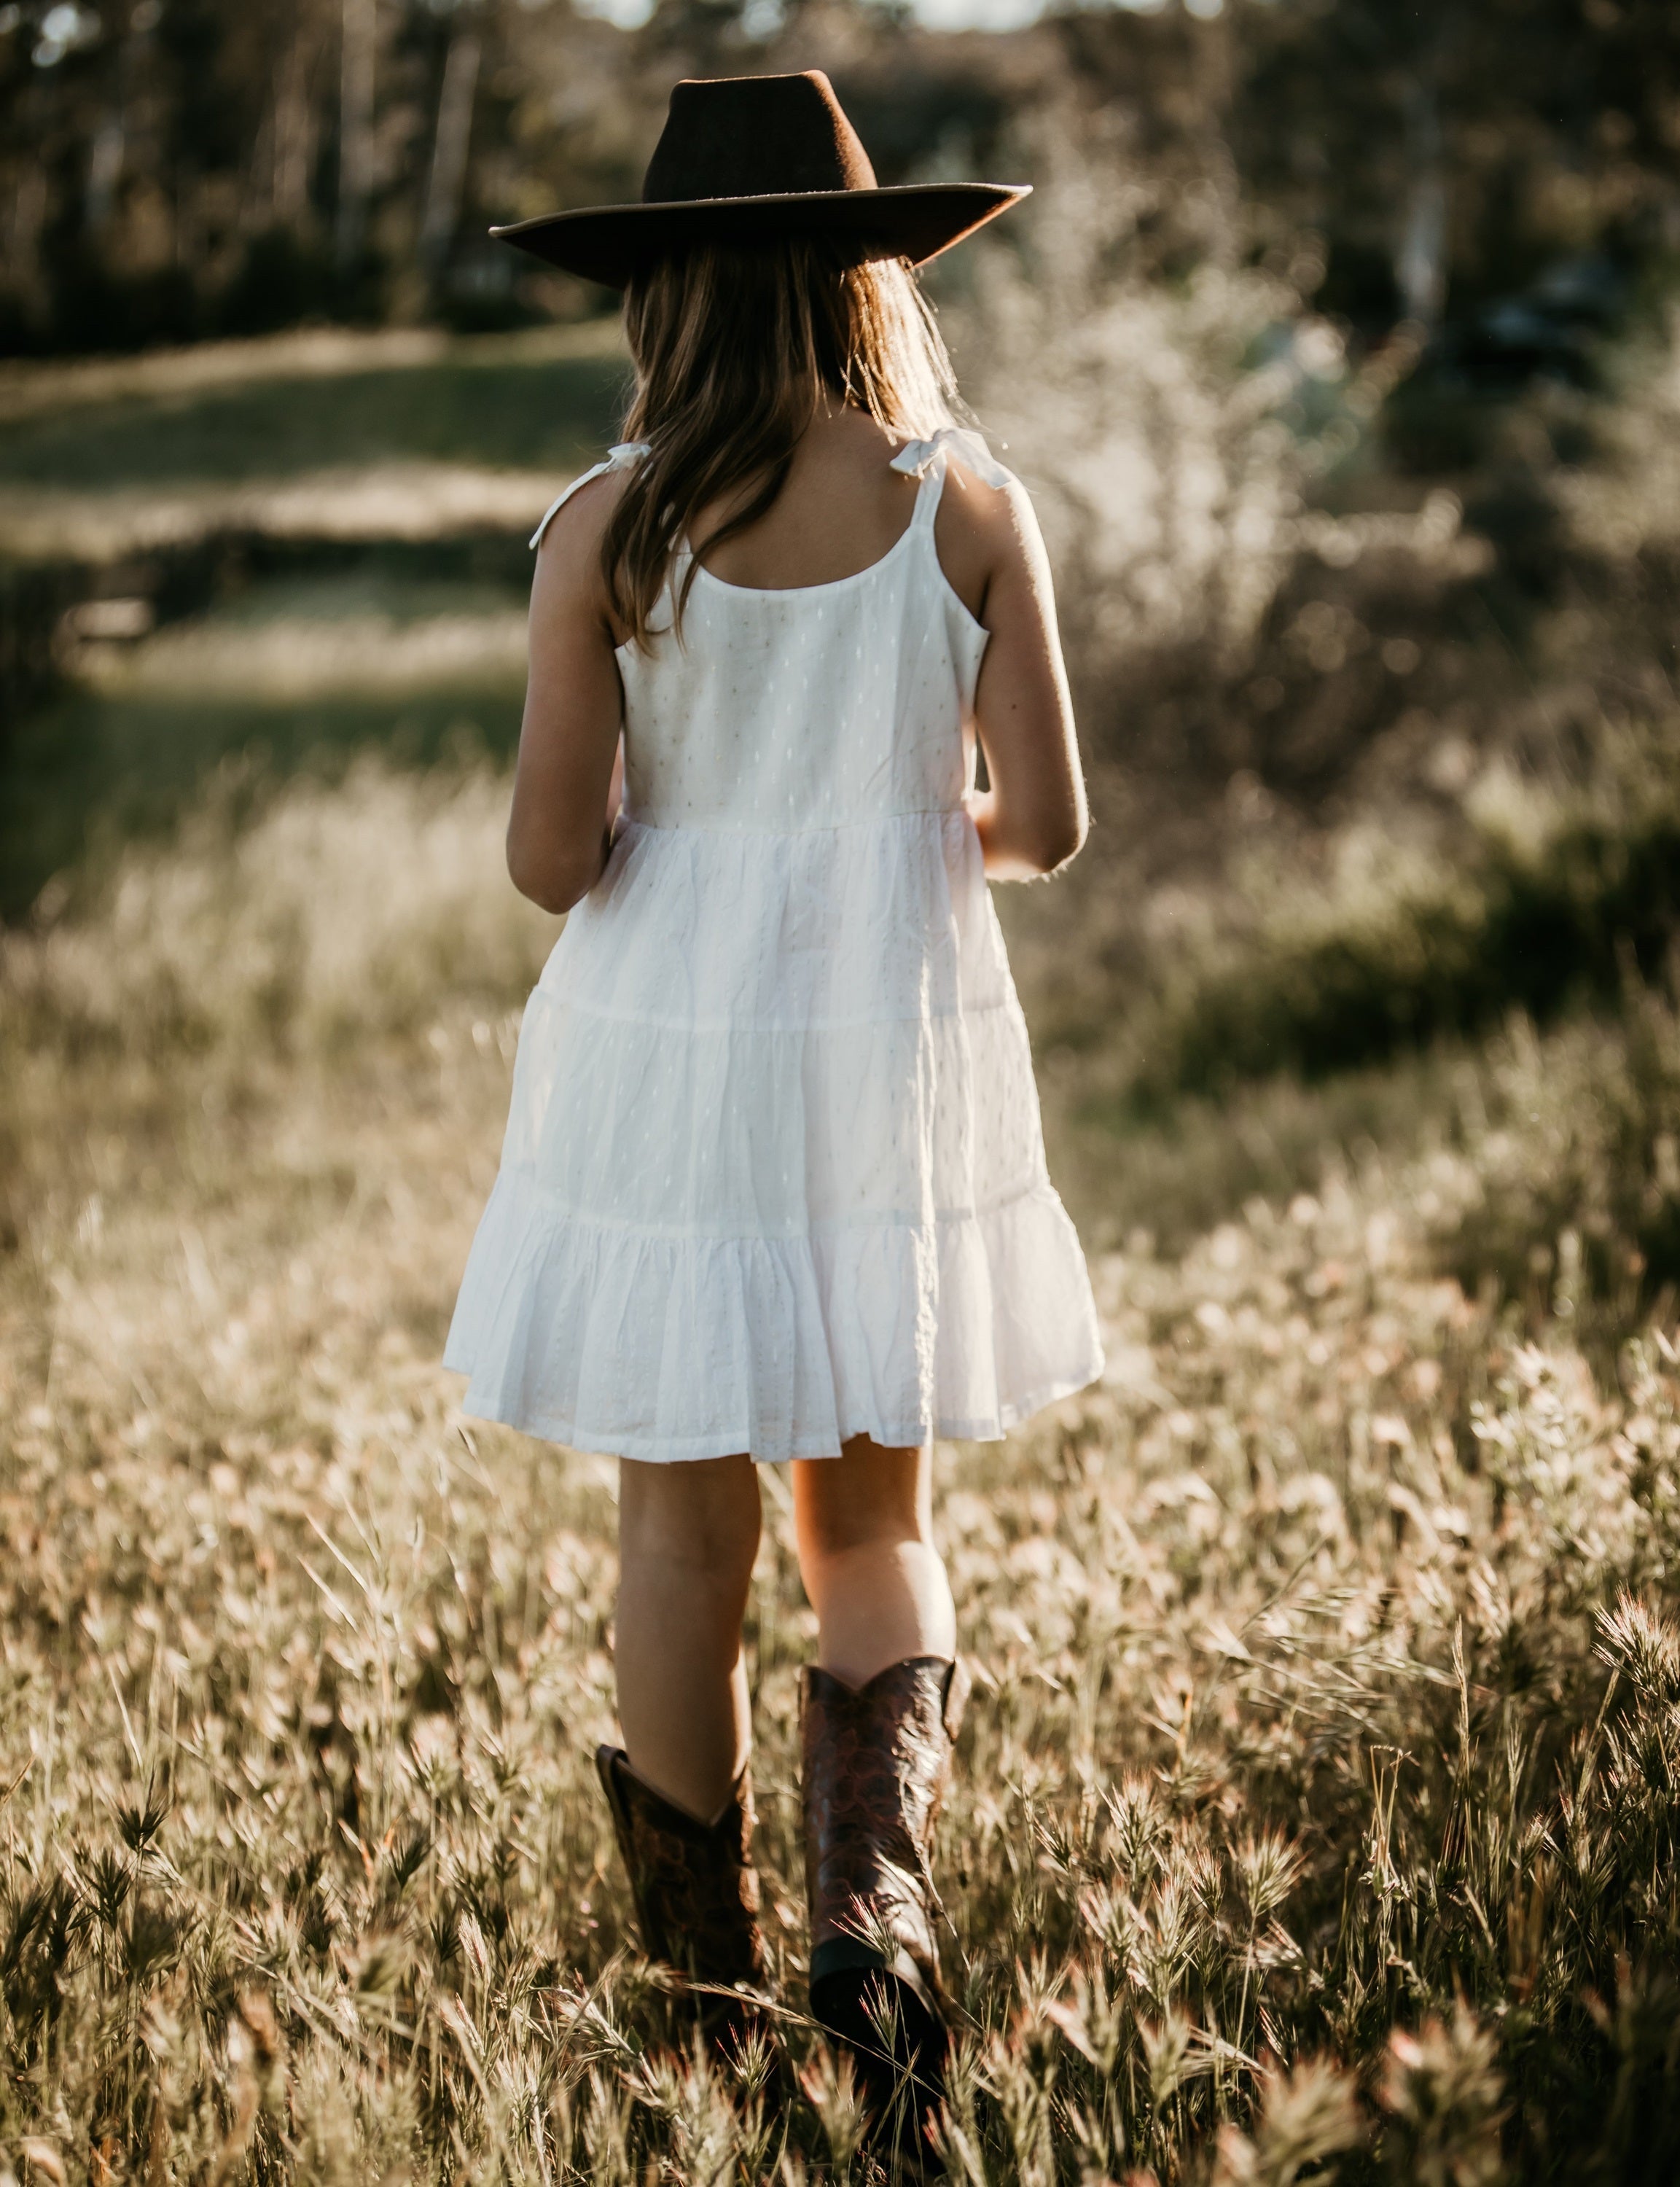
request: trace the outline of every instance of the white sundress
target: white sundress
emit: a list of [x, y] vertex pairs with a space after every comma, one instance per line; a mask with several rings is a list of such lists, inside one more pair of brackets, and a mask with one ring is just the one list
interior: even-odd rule
[[[761, 1462], [834, 1455], [856, 1433], [900, 1448], [940, 1437], [990, 1439], [1102, 1371], [1097, 1318], [1078, 1237], [1047, 1176], [1028, 1038], [964, 795], [970, 777], [964, 734], [988, 635], [952, 590], [936, 556], [933, 526], [950, 453], [994, 484], [1008, 479], [978, 436], [952, 429], [902, 450], [893, 467], [921, 478], [910, 526], [887, 554], [854, 576], [794, 590], [744, 588], [698, 571], [678, 642], [671, 634], [616, 655], [625, 695], [626, 814], [600, 880], [571, 913], [525, 1011], [499, 1173], [471, 1247], [444, 1358], [470, 1378], [464, 1410], [586, 1451], [661, 1462], [748, 1453]], [[587, 475], [639, 458], [627, 446]]]

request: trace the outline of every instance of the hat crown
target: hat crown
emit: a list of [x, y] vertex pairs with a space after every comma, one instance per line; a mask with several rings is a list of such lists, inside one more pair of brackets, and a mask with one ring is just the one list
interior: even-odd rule
[[801, 73], [680, 82], [672, 90], [667, 120], [647, 171], [642, 194], [646, 204], [874, 188], [875, 175], [864, 148], [843, 110], [825, 73], [812, 70]]

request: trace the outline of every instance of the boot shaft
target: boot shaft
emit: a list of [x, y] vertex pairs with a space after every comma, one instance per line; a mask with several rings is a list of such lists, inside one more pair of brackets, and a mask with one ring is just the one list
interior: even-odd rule
[[968, 1678], [960, 1662], [930, 1656], [906, 1659], [855, 1689], [827, 1672], [809, 1666], [802, 1674], [801, 1710], [806, 1876], [813, 1972], [836, 1962], [860, 1963], [860, 1942], [872, 1930], [885, 1931], [931, 1989], [937, 1990], [936, 1901], [930, 1868], [934, 1826], [949, 1782], [953, 1742], [968, 1693]]
[[643, 1947], [649, 1958], [665, 1963], [694, 1982], [761, 1986], [766, 1971], [760, 1921], [760, 1889], [750, 1850], [754, 1816], [749, 1773], [744, 1769], [721, 1813], [710, 1823], [702, 1822], [660, 1796], [634, 1774], [623, 1751], [604, 1746], [597, 1751], [597, 1765], [631, 1886]]

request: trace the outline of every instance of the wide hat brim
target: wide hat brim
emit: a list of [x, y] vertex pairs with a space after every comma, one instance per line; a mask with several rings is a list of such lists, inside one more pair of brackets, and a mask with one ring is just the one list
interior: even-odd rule
[[848, 246], [857, 260], [904, 256], [919, 266], [940, 255], [1030, 194], [1030, 186], [959, 183], [810, 191], [730, 198], [696, 199], [573, 210], [491, 228], [491, 235], [570, 273], [614, 289], [623, 289], [641, 268], [676, 251], [714, 240], [761, 241], [795, 233], [818, 235]]

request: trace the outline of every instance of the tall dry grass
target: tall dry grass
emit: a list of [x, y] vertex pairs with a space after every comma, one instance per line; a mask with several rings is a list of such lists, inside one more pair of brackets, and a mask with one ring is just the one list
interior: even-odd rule
[[[550, 930], [513, 910], [497, 873], [501, 784], [473, 767], [419, 782], [368, 767], [340, 794], [294, 788], [244, 828], [129, 857], [104, 908], [7, 944], [3, 1110], [8, 1121], [0, 1434], [6, 1678], [0, 1695], [0, 2146], [50, 2179], [857, 2177], [851, 2103], [804, 2020], [795, 1701], [812, 1623], [798, 1590], [785, 1490], [775, 1475], [749, 1636], [778, 2038], [744, 2087], [722, 2088], [671, 2046], [663, 2000], [635, 1950], [587, 1757], [610, 1725], [611, 1469], [460, 1421], [435, 1361], [452, 1286], [495, 1155], [517, 999]], [[1112, 1356], [1108, 1381], [1006, 1445], [941, 1451], [941, 1526], [978, 1687], [940, 1856], [950, 1974], [964, 2007], [946, 2148], [954, 2177], [980, 2180], [1666, 2178], [1677, 2150], [1673, 1752], [1680, 1700], [1673, 1532], [1680, 1507], [1680, 1360], [1649, 1334], [1597, 1378], [1580, 1347], [1581, 1239], [1513, 1306], [1445, 1267], [1441, 1241], [1497, 1203], [1501, 1172], [1539, 1192], [1544, 1134], [1569, 1124], [1604, 1042], [1514, 1032], [1477, 1066], [1508, 1103], [1413, 1161], [1347, 1165], [1285, 1206], [1257, 1200], [1177, 1259], [1137, 1243], [1097, 1265]]]

